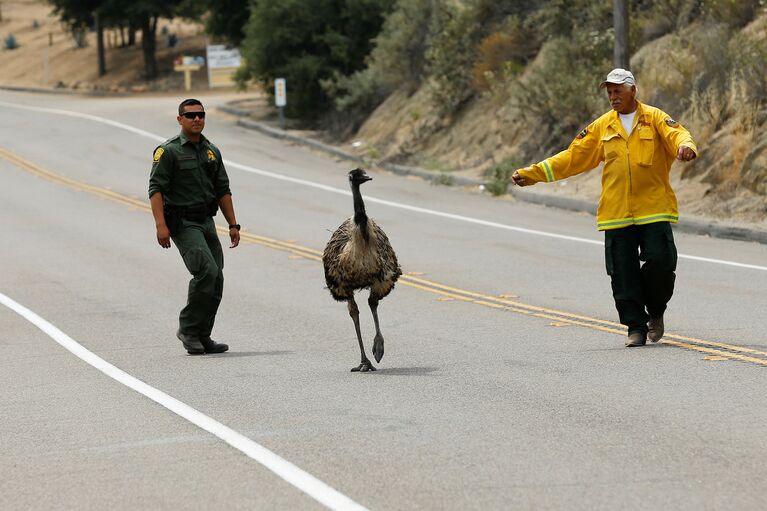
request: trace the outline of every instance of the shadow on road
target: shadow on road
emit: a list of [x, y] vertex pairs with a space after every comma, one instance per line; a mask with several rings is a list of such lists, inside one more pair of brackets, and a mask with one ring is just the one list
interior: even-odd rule
[[656, 343], [652, 343], [648, 341], [645, 346], [641, 346], [629, 348], [624, 346], [617, 346], [609, 348], [599, 348], [579, 350], [579, 351], [590, 352], [615, 351], [626, 350], [658, 349], [672, 348], [674, 347], [670, 345], [664, 345], [663, 342]]
[[229, 358], [259, 356], [286, 355], [290, 355], [296, 353], [293, 351], [289, 351], [279, 350], [277, 351], [262, 351], [240, 352], [227, 352], [219, 354], [209, 354], [205, 355], [206, 357]]
[[378, 367], [376, 372], [373, 374], [380, 375], [385, 375], [424, 376], [438, 370], [438, 367], [412, 367], [390, 368], [384, 368]]

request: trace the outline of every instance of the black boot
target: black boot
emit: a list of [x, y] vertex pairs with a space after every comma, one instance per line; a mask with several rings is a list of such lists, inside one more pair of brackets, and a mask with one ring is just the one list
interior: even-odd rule
[[176, 334], [177, 338], [181, 341], [184, 347], [190, 355], [199, 355], [205, 353], [203, 345], [197, 337], [183, 334], [179, 329]]
[[226, 344], [222, 343], [218, 343], [211, 339], [209, 335], [200, 339], [200, 341], [204, 349], [204, 352], [209, 354], [214, 353], [221, 353], [226, 352], [230, 347]]

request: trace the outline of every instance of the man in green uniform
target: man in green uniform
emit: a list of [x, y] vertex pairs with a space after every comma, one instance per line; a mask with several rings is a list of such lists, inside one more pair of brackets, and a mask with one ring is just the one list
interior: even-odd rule
[[155, 148], [149, 183], [149, 194], [152, 212], [155, 220], [157, 242], [164, 248], [169, 248], [171, 238], [178, 248], [186, 267], [193, 277], [189, 284], [187, 305], [180, 311], [178, 337], [189, 354], [220, 353], [228, 350], [228, 345], [213, 341], [210, 336], [223, 292], [223, 254], [213, 219], [219, 207], [229, 225], [230, 248], [238, 247], [240, 239], [240, 227], [236, 220], [228, 178], [219, 149], [201, 134], [205, 124], [205, 112], [202, 103], [195, 99], [186, 99], [179, 105], [177, 121], [181, 127], [181, 133]]

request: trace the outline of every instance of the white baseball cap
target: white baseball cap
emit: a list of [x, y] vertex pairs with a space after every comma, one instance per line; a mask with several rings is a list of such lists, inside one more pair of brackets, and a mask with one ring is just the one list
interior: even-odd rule
[[613, 84], [623, 84], [636, 85], [635, 77], [630, 71], [620, 68], [616, 68], [611, 71], [608, 74], [605, 81], [602, 82], [599, 86], [599, 88], [604, 88], [608, 83]]

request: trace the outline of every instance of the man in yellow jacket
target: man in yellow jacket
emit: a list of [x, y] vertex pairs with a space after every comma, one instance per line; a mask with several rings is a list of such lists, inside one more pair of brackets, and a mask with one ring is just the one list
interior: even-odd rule
[[689, 132], [660, 109], [636, 101], [636, 80], [631, 72], [618, 68], [610, 72], [599, 88], [606, 88], [612, 110], [591, 123], [577, 136], [566, 150], [540, 162], [514, 172], [511, 179], [518, 187], [559, 180], [593, 169], [603, 162], [601, 195], [597, 212], [597, 228], [605, 233], [606, 269], [611, 278], [614, 299], [621, 323], [628, 327], [628, 346], [643, 346], [648, 338], [654, 342], [659, 341], [664, 333], [663, 315], [673, 292], [677, 255], [670, 223], [678, 222], [677, 200], [669, 181], [670, 167], [674, 160], [689, 161], [696, 157], [698, 150]]

